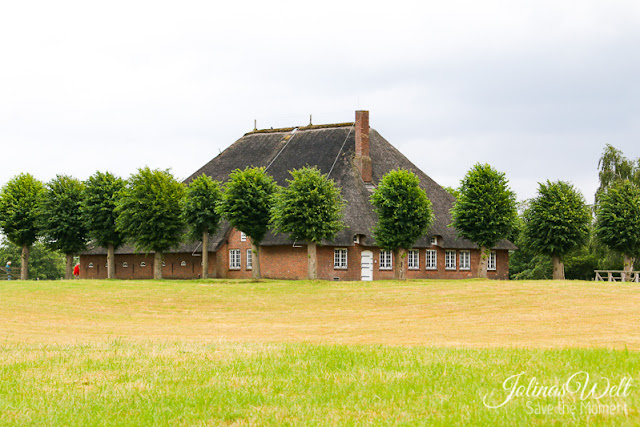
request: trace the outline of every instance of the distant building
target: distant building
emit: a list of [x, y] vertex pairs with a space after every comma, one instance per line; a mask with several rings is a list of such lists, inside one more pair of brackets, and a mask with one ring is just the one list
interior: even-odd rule
[[[264, 166], [280, 185], [286, 185], [290, 170], [313, 164], [337, 183], [347, 204], [344, 213], [345, 228], [335, 238], [318, 247], [318, 278], [330, 280], [373, 280], [393, 278], [393, 253], [378, 248], [372, 233], [377, 218], [368, 198], [386, 172], [401, 167], [416, 173], [433, 205], [435, 220], [429, 232], [418, 240], [408, 255], [408, 278], [458, 279], [475, 277], [479, 260], [478, 246], [469, 241], [457, 238], [455, 229], [448, 226], [451, 222], [450, 210], [455, 199], [369, 126], [369, 111], [356, 111], [356, 123], [349, 123], [251, 131], [245, 135], [189, 177], [185, 183], [204, 173], [219, 181], [226, 181], [233, 170], [253, 166]], [[210, 277], [231, 278], [251, 278], [252, 260], [250, 239], [224, 222], [219, 232], [211, 236], [208, 249], [210, 256]], [[261, 271], [264, 278], [298, 279], [307, 277], [307, 257], [306, 242], [293, 242], [285, 235], [268, 233], [261, 245]], [[165, 254], [163, 278], [196, 278], [200, 276], [202, 247], [195, 243], [182, 246]], [[116, 251], [116, 278], [153, 278], [153, 255], [135, 254], [129, 246]], [[508, 280], [509, 250], [516, 248], [511, 242], [504, 240], [491, 249], [487, 277]], [[106, 278], [106, 249], [94, 248], [80, 256], [81, 278]]]

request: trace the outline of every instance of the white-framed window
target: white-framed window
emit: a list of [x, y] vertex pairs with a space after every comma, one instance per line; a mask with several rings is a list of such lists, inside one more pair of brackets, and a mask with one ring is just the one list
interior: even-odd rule
[[459, 260], [461, 270], [470, 270], [470, 251], [466, 250], [462, 250], [461, 252], [460, 250], [460, 262]]
[[495, 251], [491, 251], [487, 262], [487, 269], [490, 270], [496, 270], [496, 253]]
[[94, 268], [94, 264], [93, 263], [89, 263], [88, 266], [88, 268]]
[[186, 267], [187, 265], [186, 261], [182, 260], [184, 261], [181, 261], [180, 266], [182, 267]]
[[391, 250], [380, 250], [380, 258], [379, 269], [384, 270], [391, 270], [393, 266], [393, 255]]
[[454, 250], [449, 250], [445, 251], [445, 269], [448, 270], [455, 270], [456, 268], [456, 251]]
[[246, 269], [248, 270], [252, 270], [252, 249], [247, 249], [246, 254]]
[[146, 263], [144, 261], [140, 263], [140, 267], [142, 268], [146, 267]]
[[245, 242], [247, 239], [247, 235], [243, 232], [240, 233], [240, 238], [241, 242]]
[[427, 250], [426, 251], [426, 262], [425, 260], [427, 270], [437, 270], [437, 250], [431, 249]]
[[360, 240], [359, 235], [354, 235], [353, 241], [355, 244], [359, 244], [360, 242]]
[[127, 262], [123, 262], [122, 265], [123, 268], [128, 268], [128, 264]]
[[419, 269], [419, 250], [417, 249], [413, 249], [408, 251], [408, 269]]
[[232, 269], [240, 269], [241, 267], [241, 254], [240, 249], [233, 249], [229, 250], [229, 268]]
[[334, 269], [346, 269], [347, 267], [347, 249], [345, 248], [335, 248], [334, 251]]
[[433, 247], [433, 245], [437, 245], [438, 240], [437, 237], [438, 236], [431, 236], [430, 241], [430, 243]]
[[166, 262], [163, 261], [161, 265], [163, 266], [161, 267], [166, 267]]

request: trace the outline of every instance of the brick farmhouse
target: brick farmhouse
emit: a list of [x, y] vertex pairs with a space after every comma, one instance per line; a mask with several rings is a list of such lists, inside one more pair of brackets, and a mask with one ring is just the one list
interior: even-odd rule
[[[429, 232], [418, 240], [408, 255], [408, 278], [458, 279], [475, 277], [479, 261], [479, 248], [470, 241], [458, 238], [452, 226], [450, 212], [454, 198], [369, 126], [368, 111], [357, 111], [355, 123], [320, 125], [292, 128], [257, 130], [249, 132], [185, 180], [185, 184], [203, 173], [224, 182], [233, 170], [250, 166], [262, 166], [281, 185], [286, 185], [290, 170], [313, 164], [337, 183], [347, 204], [344, 213], [345, 228], [332, 240], [318, 246], [318, 278], [329, 280], [376, 280], [393, 278], [393, 254], [378, 247], [372, 234], [377, 219], [369, 199], [376, 185], [388, 171], [402, 167], [416, 174], [433, 205], [435, 220]], [[209, 277], [230, 278], [250, 278], [252, 265], [251, 243], [249, 238], [225, 222], [217, 233], [209, 238]], [[264, 278], [300, 279], [307, 277], [307, 250], [305, 242], [291, 241], [288, 236], [269, 232], [261, 245], [261, 271]], [[165, 254], [163, 265], [163, 278], [199, 278], [201, 271], [202, 246], [198, 242], [183, 245]], [[115, 251], [116, 277], [122, 279], [153, 278], [153, 254], [135, 253], [131, 247], [125, 246]], [[80, 255], [80, 270], [82, 278], [106, 278], [106, 249], [95, 247]], [[509, 250], [517, 249], [511, 242], [504, 240], [491, 249], [487, 276], [497, 279], [508, 279]]]

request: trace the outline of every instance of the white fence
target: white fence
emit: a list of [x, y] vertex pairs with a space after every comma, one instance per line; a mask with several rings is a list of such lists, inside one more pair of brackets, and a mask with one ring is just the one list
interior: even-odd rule
[[627, 272], [620, 270], [595, 270], [595, 280], [598, 281], [621, 282], [625, 282], [627, 281], [639, 283], [640, 281], [640, 271], [633, 271]]

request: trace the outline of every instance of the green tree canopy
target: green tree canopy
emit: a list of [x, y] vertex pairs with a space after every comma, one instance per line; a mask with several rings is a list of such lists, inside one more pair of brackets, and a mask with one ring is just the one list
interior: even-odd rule
[[590, 210], [586, 203], [582, 194], [569, 183], [563, 181], [549, 182], [539, 184], [538, 196], [531, 201], [528, 208], [524, 213], [525, 226], [524, 230], [526, 243], [534, 253], [541, 254], [552, 257], [554, 266], [553, 273], [553, 279], [564, 279], [564, 266], [561, 259], [571, 251], [585, 244], [589, 237], [589, 228], [592, 218]]
[[405, 250], [410, 249], [420, 237], [426, 234], [434, 219], [432, 205], [425, 192], [419, 186], [420, 182], [418, 177], [411, 172], [403, 169], [392, 170], [384, 176], [370, 198], [378, 217], [378, 221], [374, 230], [374, 234], [377, 244], [382, 247], [396, 252], [396, 278], [405, 279], [406, 264], [404, 260]]
[[21, 280], [28, 280], [29, 249], [37, 239], [39, 231], [39, 204], [45, 189], [42, 183], [29, 174], [20, 174], [5, 184], [0, 192], [0, 228], [10, 242], [21, 247]]
[[161, 266], [163, 253], [181, 242], [185, 229], [185, 225], [182, 213], [183, 199], [185, 192], [185, 186], [176, 180], [168, 170], [152, 170], [147, 167], [143, 167], [130, 177], [121, 194], [116, 211], [118, 215], [116, 222], [117, 230], [123, 234], [126, 241], [131, 242], [137, 250], [145, 252], [155, 252], [154, 271], [154, 277], [159, 279], [163, 277]]
[[9, 181], [3, 186], [0, 192], [0, 228], [10, 241], [16, 245], [21, 246], [25, 244], [31, 246], [36, 240], [38, 236], [38, 207], [45, 188], [42, 183], [29, 174], [20, 174]]
[[66, 267], [66, 279], [72, 278], [73, 260], [73, 255], [85, 249], [87, 232], [81, 213], [83, 190], [83, 183], [77, 179], [64, 175], [59, 175], [47, 184], [40, 207], [40, 216], [43, 236], [49, 247], [65, 254], [67, 258]]
[[307, 241], [309, 263], [308, 268], [308, 278], [315, 279], [317, 275], [316, 245], [324, 240], [331, 240], [337, 232], [344, 228], [342, 221], [342, 212], [344, 204], [340, 191], [333, 181], [323, 174], [315, 167], [306, 167], [290, 171], [293, 179], [287, 180], [288, 186], [282, 189], [276, 194], [272, 217], [273, 225], [278, 232], [288, 234], [292, 240]]
[[221, 198], [221, 193], [220, 183], [212, 180], [209, 176], [203, 174], [192, 181], [186, 189], [186, 196], [184, 200], [184, 217], [190, 231], [192, 239], [200, 239], [205, 231], [213, 235], [218, 230], [221, 217], [217, 208]]
[[497, 171], [487, 164], [476, 164], [469, 171], [462, 180], [459, 190], [459, 196], [451, 211], [453, 221], [452, 226], [456, 228], [458, 236], [472, 241], [482, 248], [482, 255], [478, 273], [478, 277], [486, 277], [487, 256], [486, 251], [508, 236], [514, 227], [517, 218], [516, 197], [509, 187], [505, 174]]
[[220, 215], [217, 209], [221, 196], [220, 184], [204, 174], [192, 181], [187, 188], [183, 211], [185, 220], [190, 230], [191, 237], [195, 239], [202, 239], [202, 269], [201, 278], [207, 278], [208, 274], [208, 238], [210, 233], [213, 234], [218, 230], [220, 222]]
[[219, 206], [220, 213], [237, 229], [248, 235], [254, 244], [259, 245], [266, 234], [270, 222], [273, 199], [277, 186], [272, 177], [265, 172], [263, 168], [247, 168], [243, 170], [234, 170], [225, 186]]
[[117, 215], [115, 211], [120, 193], [125, 188], [125, 181], [121, 178], [115, 176], [109, 172], [97, 172], [85, 182], [83, 194], [83, 201], [82, 210], [83, 218], [87, 227], [88, 236], [92, 239], [99, 245], [106, 248], [111, 244], [116, 248], [122, 245], [123, 241], [123, 236], [116, 228], [116, 221]]
[[600, 198], [613, 183], [621, 181], [628, 180], [632, 182], [636, 185], [640, 185], [640, 159], [634, 161], [624, 156], [623, 152], [617, 149], [611, 145], [607, 144], [599, 160], [598, 166], [599, 170], [599, 179], [600, 185], [596, 192], [596, 202], [599, 202]]
[[640, 188], [626, 180], [613, 183], [601, 197], [596, 210], [596, 235], [599, 240], [613, 250], [625, 255], [625, 270], [630, 271], [633, 267], [633, 260], [640, 255]]

